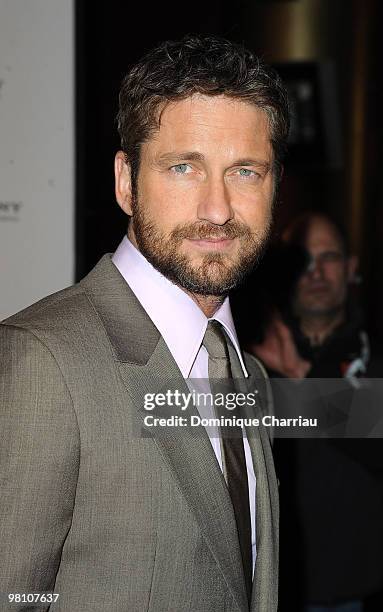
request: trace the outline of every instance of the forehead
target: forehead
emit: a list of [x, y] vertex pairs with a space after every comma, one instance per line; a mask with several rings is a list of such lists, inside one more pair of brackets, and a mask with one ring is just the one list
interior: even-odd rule
[[167, 104], [160, 114], [159, 129], [147, 143], [153, 148], [171, 147], [176, 150], [211, 150], [228, 152], [232, 149], [236, 154], [248, 152], [251, 148], [254, 152], [258, 150], [268, 157], [272, 155], [268, 117], [264, 111], [249, 103], [222, 95], [218, 96], [206, 96], [195, 93], [193, 96]]
[[308, 225], [305, 238], [305, 246], [310, 253], [315, 254], [327, 251], [337, 251], [335, 252], [343, 251], [342, 242], [337, 229], [329, 222], [324, 219], [313, 218]]

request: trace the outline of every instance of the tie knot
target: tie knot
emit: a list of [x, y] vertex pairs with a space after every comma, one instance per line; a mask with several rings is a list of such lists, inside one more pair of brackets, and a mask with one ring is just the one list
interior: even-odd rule
[[222, 326], [219, 322], [215, 320], [210, 320], [208, 324], [203, 341], [203, 344], [208, 352], [210, 358], [217, 359], [215, 358], [228, 360], [228, 351], [225, 336], [223, 331]]

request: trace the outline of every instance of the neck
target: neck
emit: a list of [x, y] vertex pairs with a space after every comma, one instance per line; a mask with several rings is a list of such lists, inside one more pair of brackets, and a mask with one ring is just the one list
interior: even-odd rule
[[323, 344], [325, 340], [344, 320], [344, 311], [342, 310], [335, 313], [318, 315], [310, 315], [302, 316], [300, 323], [300, 328], [303, 334], [310, 340], [310, 344], [314, 346]]
[[223, 296], [204, 296], [197, 294], [192, 293], [188, 291], [184, 290], [193, 300], [200, 308], [207, 318], [211, 318], [221, 305], [226, 297]]

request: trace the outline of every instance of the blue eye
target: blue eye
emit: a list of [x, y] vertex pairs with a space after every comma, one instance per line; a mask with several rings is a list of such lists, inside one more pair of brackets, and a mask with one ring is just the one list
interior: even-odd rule
[[245, 168], [241, 168], [239, 171], [240, 175], [246, 177], [252, 176], [253, 172], [254, 171]]
[[189, 166], [188, 164], [178, 164], [174, 166], [172, 166], [172, 169], [175, 173], [180, 174], [184, 174], [186, 173]]

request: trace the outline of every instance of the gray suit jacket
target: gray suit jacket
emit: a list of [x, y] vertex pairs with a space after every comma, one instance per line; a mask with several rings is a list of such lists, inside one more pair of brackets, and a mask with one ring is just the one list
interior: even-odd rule
[[[73, 612], [244, 612], [248, 608], [234, 515], [227, 489], [207, 434], [194, 436], [190, 427], [180, 434], [157, 436], [144, 431], [143, 394], [156, 388], [158, 381], [170, 378], [185, 384], [174, 360], [160, 334], [112, 262], [107, 254], [81, 283], [46, 298], [0, 324], [0, 574], [1, 610], [26, 610], [22, 605], [7, 605], [6, 592], [33, 593], [53, 591], [60, 594], [56, 604], [26, 608]], [[251, 611], [263, 612], [277, 610], [278, 500], [276, 481], [268, 436], [261, 430], [250, 441], [257, 481], [256, 503], [257, 557]], [[246, 357], [252, 380], [263, 376], [255, 359]]]

